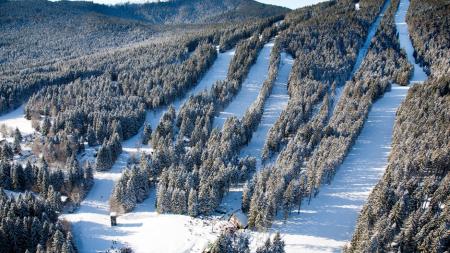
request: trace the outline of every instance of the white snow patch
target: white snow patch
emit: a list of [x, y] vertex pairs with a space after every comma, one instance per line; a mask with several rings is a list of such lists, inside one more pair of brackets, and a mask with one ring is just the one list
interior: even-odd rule
[[1, 116], [0, 117], [0, 125], [3, 124], [12, 129], [18, 128], [22, 134], [23, 135], [33, 134], [34, 130], [32, 127], [31, 121], [26, 119], [25, 117], [24, 110], [24, 105], [23, 105], [13, 111], [10, 112]]

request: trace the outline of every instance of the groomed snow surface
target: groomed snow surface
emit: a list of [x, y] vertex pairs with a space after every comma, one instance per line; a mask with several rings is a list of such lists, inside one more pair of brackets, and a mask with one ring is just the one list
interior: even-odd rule
[[414, 51], [413, 45], [409, 35], [408, 26], [406, 22], [406, 18], [407, 12], [409, 8], [410, 2], [409, 0], [402, 0], [399, 5], [398, 10], [395, 16], [396, 29], [399, 35], [399, 41], [401, 46], [406, 52], [408, 61], [414, 66], [414, 72], [412, 77], [410, 81], [412, 83], [419, 83], [424, 81], [428, 78], [422, 67], [417, 64], [413, 55]]
[[289, 99], [287, 87], [290, 72], [291, 72], [293, 61], [292, 57], [283, 52], [281, 55], [281, 61], [278, 74], [271, 92], [264, 105], [264, 109], [261, 121], [255, 132], [253, 134], [252, 138], [247, 146], [242, 149], [240, 153], [241, 157], [247, 156], [254, 156], [257, 160], [257, 169], [261, 168], [261, 155], [269, 129], [271, 128], [287, 105]]
[[[75, 213], [62, 215], [61, 218], [71, 222], [75, 241], [80, 252], [104, 252], [109, 249], [127, 245], [131, 247], [137, 252], [189, 252], [194, 245], [189, 241], [197, 241], [202, 248], [206, 246], [208, 237], [204, 235], [203, 230], [212, 231], [208, 222], [186, 216], [166, 215], [159, 215], [154, 211], [155, 201], [155, 192], [153, 191], [145, 202], [139, 205], [134, 212], [118, 217], [118, 227], [110, 227], [109, 199], [116, 181], [119, 179], [131, 156], [138, 156], [142, 152], [149, 153], [151, 149], [150, 145], [140, 146], [143, 126], [138, 134], [122, 143], [123, 151], [110, 171], [104, 172], [96, 172], [94, 176], [95, 180], [94, 185]], [[224, 53], [220, 53], [212, 66], [205, 74], [201, 81], [182, 98], [174, 101], [173, 106], [177, 109], [187, 100], [189, 96], [210, 89], [215, 82], [226, 78], [229, 63], [234, 54], [234, 49]], [[162, 116], [167, 110], [167, 105], [155, 110], [147, 111], [146, 121], [155, 129]], [[87, 148], [82, 160], [93, 160], [94, 148]], [[195, 233], [200, 235], [196, 240]]]
[[241, 119], [245, 113], [247, 109], [257, 98], [264, 81], [267, 79], [270, 59], [271, 50], [273, 47], [273, 42], [268, 42], [270, 43], [265, 44], [263, 48], [260, 52], [257, 58], [256, 62], [251, 68], [238, 93], [225, 109], [219, 113], [219, 115], [215, 117], [213, 124], [213, 128], [222, 128], [227, 118], [235, 116]]

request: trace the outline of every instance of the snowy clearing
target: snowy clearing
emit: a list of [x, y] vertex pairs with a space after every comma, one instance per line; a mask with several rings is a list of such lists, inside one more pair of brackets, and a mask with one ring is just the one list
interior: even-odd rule
[[26, 119], [25, 117], [24, 110], [25, 105], [23, 105], [18, 108], [4, 115], [0, 116], [0, 125], [3, 124], [12, 129], [18, 128], [22, 134], [23, 135], [33, 134], [34, 130], [32, 127], [31, 121]]

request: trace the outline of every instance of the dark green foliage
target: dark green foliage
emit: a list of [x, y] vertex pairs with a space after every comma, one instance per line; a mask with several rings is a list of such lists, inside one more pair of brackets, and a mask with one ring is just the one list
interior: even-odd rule
[[[69, 231], [65, 231], [62, 225], [58, 219], [55, 207], [51, 201], [43, 201], [35, 197], [30, 193], [20, 194], [17, 198], [9, 197], [0, 187], [0, 252], [46, 252], [60, 252], [75, 253], [76, 251]], [[53, 199], [58, 196], [51, 193]]]

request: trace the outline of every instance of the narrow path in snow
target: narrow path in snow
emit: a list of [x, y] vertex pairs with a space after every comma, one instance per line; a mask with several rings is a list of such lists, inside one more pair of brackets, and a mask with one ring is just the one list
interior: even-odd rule
[[222, 128], [227, 118], [234, 116], [238, 117], [240, 119], [242, 118], [246, 111], [250, 106], [256, 99], [264, 82], [268, 77], [268, 73], [270, 58], [271, 51], [274, 45], [273, 41], [265, 44], [263, 48], [260, 52], [258, 56], [255, 64], [251, 67], [249, 72], [243, 83], [241, 88], [238, 93], [233, 99], [226, 107], [225, 110], [221, 111], [218, 116], [215, 117], [213, 124], [213, 128]]
[[[402, 87], [394, 84], [391, 90], [373, 104], [363, 128], [355, 143], [339, 168], [331, 184], [322, 186], [318, 196], [312, 200], [310, 205], [303, 205], [299, 215], [294, 211], [285, 223], [282, 219], [276, 220], [270, 231], [280, 231], [283, 235], [286, 245], [286, 252], [340, 252], [342, 248], [351, 238], [360, 211], [373, 188], [383, 175], [391, 148], [392, 133], [397, 109], [407, 94], [409, 87]], [[405, 27], [405, 17], [409, 4], [409, 0], [402, 0], [396, 15], [396, 24], [398, 31]], [[423, 82], [428, 78], [418, 65], [414, 64], [413, 49], [407, 49], [408, 59], [415, 65], [416, 71], [409, 83]], [[412, 47], [407, 29], [399, 33], [399, 40], [402, 48]], [[255, 233], [254, 241], [265, 235]]]
[[[371, 42], [377, 31], [385, 12], [390, 4], [391, 0], [386, 0], [380, 12], [380, 13], [370, 27], [365, 41], [363, 45], [358, 52], [358, 54], [354, 65], [350, 76], [353, 77], [356, 72], [358, 71], [361, 66], [361, 65], [367, 54]], [[333, 98], [330, 111], [333, 112], [335, 107], [337, 104], [339, 100], [343, 90], [345, 86], [339, 86], [341, 87], [337, 87]]]
[[414, 66], [414, 70], [412, 78], [410, 80], [411, 83], [420, 83], [424, 81], [428, 78], [422, 67], [416, 63], [414, 56], [414, 48], [411, 40], [409, 35], [408, 26], [406, 22], [406, 18], [407, 12], [409, 8], [410, 2], [409, 0], [401, 0], [398, 10], [395, 16], [395, 22], [397, 31], [399, 35], [399, 40], [401, 47], [406, 51], [408, 61]]
[[249, 156], [254, 156], [257, 160], [257, 169], [258, 171], [261, 167], [262, 150], [266, 141], [268, 132], [280, 115], [282, 111], [286, 108], [289, 98], [287, 86], [289, 77], [293, 63], [293, 58], [289, 55], [283, 52], [281, 55], [281, 60], [278, 74], [271, 92], [265, 103], [262, 118], [248, 145], [243, 148], [240, 153], [240, 157]]
[[[122, 244], [128, 244], [127, 236], [136, 233], [146, 236], [147, 233], [140, 228], [142, 224], [142, 220], [132, 221], [135, 223], [116, 227], [110, 227], [109, 206], [109, 198], [111, 194], [115, 183], [120, 177], [127, 164], [128, 159], [134, 155], [138, 156], [142, 152], [148, 152], [152, 149], [149, 145], [141, 146], [141, 138], [143, 126], [136, 135], [122, 143], [123, 151], [110, 171], [104, 172], [96, 172], [94, 175], [95, 182], [92, 188], [75, 213], [62, 215], [61, 218], [65, 219], [71, 222], [75, 241], [80, 252], [103, 252], [111, 247], [114, 240]], [[220, 53], [212, 66], [205, 74], [197, 85], [191, 89], [181, 98], [174, 101], [172, 104], [177, 110], [189, 97], [189, 96], [210, 88], [216, 81], [225, 79], [227, 74], [229, 64], [234, 54], [234, 49], [224, 53]], [[146, 122], [150, 124], [154, 129], [157, 126], [162, 116], [167, 110], [169, 106], [165, 106], [152, 110], [148, 111], [146, 115]], [[94, 147], [86, 148], [86, 153], [83, 160], [93, 160]], [[136, 252], [147, 252], [145, 250]]]

